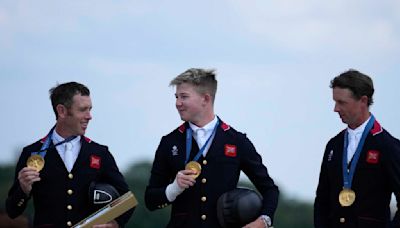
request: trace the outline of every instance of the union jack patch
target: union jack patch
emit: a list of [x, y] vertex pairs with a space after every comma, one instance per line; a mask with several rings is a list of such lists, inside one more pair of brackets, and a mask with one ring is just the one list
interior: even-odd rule
[[236, 145], [225, 144], [225, 148], [224, 152], [226, 156], [231, 157], [236, 157], [237, 155], [237, 149]]
[[91, 155], [90, 158], [90, 167], [96, 169], [100, 169], [101, 165], [101, 158], [99, 156]]
[[367, 163], [374, 164], [380, 163], [379, 162], [379, 158], [380, 152], [376, 150], [369, 150], [367, 154], [367, 158], [366, 159]]

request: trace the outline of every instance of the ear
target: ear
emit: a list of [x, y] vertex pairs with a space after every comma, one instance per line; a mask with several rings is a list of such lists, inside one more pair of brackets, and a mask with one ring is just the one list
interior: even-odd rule
[[367, 107], [368, 105], [368, 100], [369, 100], [367, 96], [365, 95], [361, 97], [360, 100], [363, 104], [364, 103]]
[[205, 93], [203, 98], [206, 105], [207, 104], [212, 102], [212, 98], [210, 94], [206, 93]]
[[67, 109], [64, 105], [60, 104], [59, 103], [56, 107], [58, 117], [61, 118], [65, 118], [67, 115]]

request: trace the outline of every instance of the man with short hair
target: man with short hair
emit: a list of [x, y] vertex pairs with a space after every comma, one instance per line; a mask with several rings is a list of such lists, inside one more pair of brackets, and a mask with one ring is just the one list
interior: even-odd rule
[[182, 120], [185, 121], [181, 126], [162, 138], [159, 146], [156, 152], [149, 182], [145, 194], [145, 203], [149, 210], [160, 209], [172, 204], [172, 210], [170, 220], [167, 227], [175, 227], [208, 228], [221, 227], [218, 222], [216, 209], [219, 196], [236, 188], [239, 179], [240, 171], [244, 172], [256, 187], [263, 197], [261, 216], [245, 226], [247, 228], [270, 227], [277, 205], [279, 192], [262, 161], [261, 157], [245, 134], [238, 132], [214, 114], [214, 103], [217, 87], [217, 82], [214, 71], [192, 68], [179, 75], [171, 81], [170, 85], [176, 86], [176, 107]]
[[[7, 213], [12, 219], [22, 214], [26, 207], [28, 200], [32, 197], [34, 201], [34, 227], [70, 227], [99, 209], [93, 205], [93, 199], [89, 198], [89, 185], [94, 182], [104, 182], [114, 187], [121, 195], [129, 191], [128, 186], [119, 170], [113, 157], [106, 146], [100, 145], [84, 136], [89, 122], [92, 118], [91, 112], [92, 106], [89, 88], [75, 81], [58, 85], [50, 90], [50, 96], [54, 112], [56, 116], [56, 123], [46, 137], [24, 148], [17, 164], [14, 183], [10, 189], [6, 203]], [[94, 227], [123, 227], [130, 217], [133, 211], [128, 212], [107, 224], [98, 225]]]
[[392, 221], [389, 206], [393, 192], [398, 200], [400, 196], [400, 141], [384, 130], [369, 110], [370, 106], [373, 102], [374, 89], [372, 79], [368, 76], [355, 70], [349, 70], [334, 78], [329, 86], [333, 89], [333, 99], [335, 103], [334, 111], [338, 113], [343, 123], [347, 124], [347, 128], [342, 131], [328, 142], [324, 153], [314, 207], [314, 223], [316, 228], [332, 228], [336, 227], [359, 228], [400, 227], [400, 216], [397, 211]]

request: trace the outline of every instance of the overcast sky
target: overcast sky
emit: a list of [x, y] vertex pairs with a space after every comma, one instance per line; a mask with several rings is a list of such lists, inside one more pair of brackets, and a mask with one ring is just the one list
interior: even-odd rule
[[215, 105], [216, 114], [239, 131], [245, 132], [255, 145], [270, 173], [283, 192], [290, 196], [313, 200], [323, 153], [327, 141], [345, 127], [333, 109], [332, 93], [328, 83], [332, 78], [352, 67], [372, 77], [375, 84], [375, 103], [371, 109], [378, 121], [395, 137], [400, 137], [399, 108], [400, 64], [400, 0], [319, 1], [315, 0], [279, 1], [252, 0], [246, 1], [223, 0], [185, 1], [53, 1], [1, 0], [0, 6], [0, 100], [2, 107], [0, 120], [2, 152], [0, 163], [14, 162], [23, 146], [32, 143], [46, 134], [55, 122], [54, 116], [48, 96], [48, 90], [58, 82], [77, 81], [85, 84], [90, 88], [93, 105], [93, 117], [86, 135], [99, 143], [108, 145], [122, 171], [138, 161], [152, 161], [161, 137], [180, 125], [181, 121], [175, 107], [174, 88], [168, 86], [171, 79], [191, 67], [216, 68], [219, 85]]

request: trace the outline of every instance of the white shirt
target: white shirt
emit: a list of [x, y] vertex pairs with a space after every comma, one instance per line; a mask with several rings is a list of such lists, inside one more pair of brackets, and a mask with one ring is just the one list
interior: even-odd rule
[[[73, 166], [77, 158], [81, 148], [81, 136], [79, 136], [68, 142], [58, 145], [56, 148], [66, 167], [69, 172], [71, 172]], [[62, 138], [54, 129], [52, 138], [53, 144], [56, 144], [66, 139]], [[68, 162], [65, 155], [66, 149], [66, 145], [68, 144], [72, 145], [71, 156], [69, 156]]]
[[[193, 131], [193, 136], [197, 143], [200, 149], [203, 147], [207, 140], [212, 134], [216, 124], [218, 120], [216, 116], [214, 116], [214, 119], [203, 127], [199, 127], [190, 122], [189, 123], [190, 127]], [[210, 147], [212, 142], [215, 135], [210, 139], [210, 140], [203, 152], [203, 156], [205, 157]]]
[[362, 136], [362, 134], [367, 124], [371, 117], [371, 115], [364, 123], [355, 129], [354, 130], [349, 128], [347, 128], [348, 136], [347, 158], [347, 162], [350, 163], [351, 160], [354, 155], [359, 143]]

